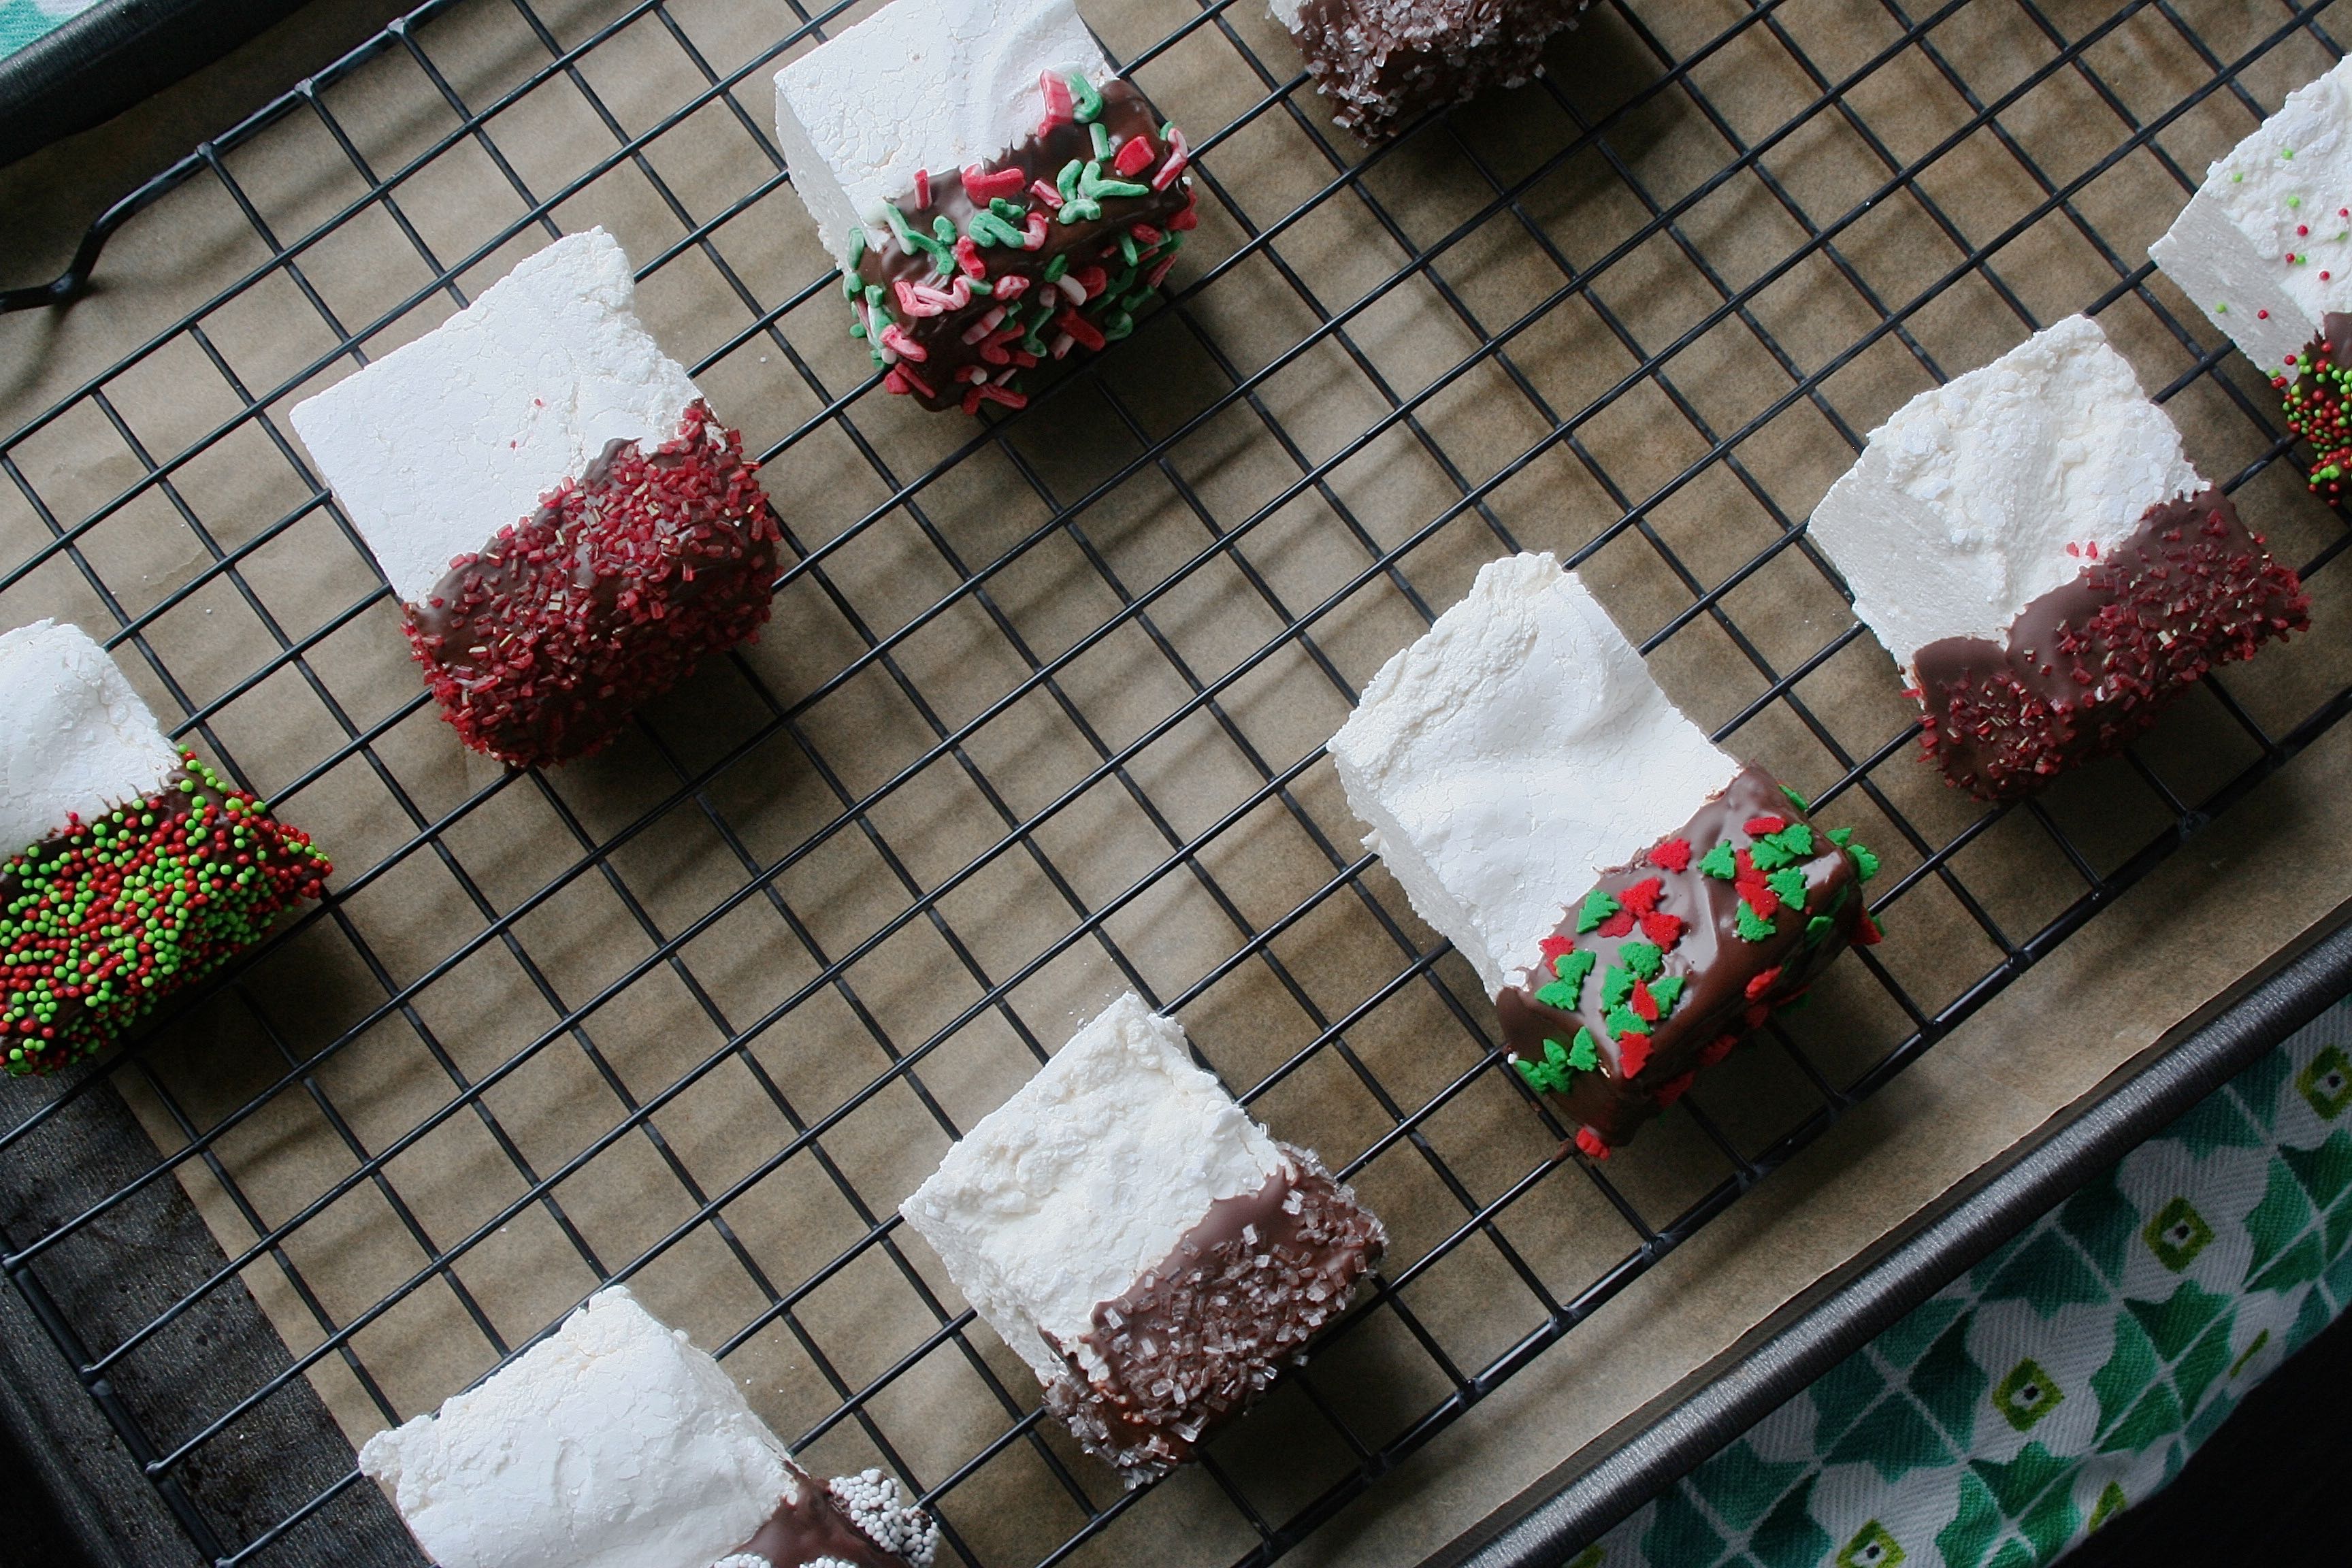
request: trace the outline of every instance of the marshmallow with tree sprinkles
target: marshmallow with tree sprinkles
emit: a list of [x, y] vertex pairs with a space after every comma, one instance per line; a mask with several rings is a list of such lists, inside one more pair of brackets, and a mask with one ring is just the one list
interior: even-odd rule
[[1131, 332], [1196, 221], [1189, 151], [1181, 131], [1159, 120], [1133, 85], [1117, 78], [1069, 0], [898, 0], [782, 69], [776, 77], [778, 136], [794, 184], [840, 268], [854, 336], [863, 339], [887, 389], [936, 409], [1025, 406], [1024, 372], [1078, 349], [1097, 351]]
[[2352, 309], [2352, 62], [2347, 60], [2289, 95], [2280, 110], [2209, 168], [2205, 180], [2168, 230], [2149, 247], [2149, 258], [2263, 374], [2275, 376], [2298, 361], [2305, 344], [2321, 336], [2327, 313]]
[[2089, 317], [2074, 316], [2045, 329], [1996, 362], [1915, 397], [1869, 437], [1863, 455], [1815, 508], [1809, 528], [1854, 592], [1855, 612], [1888, 650], [1923, 708], [1923, 747], [1952, 783], [1988, 801], [2021, 797], [2065, 769], [2119, 749], [2153, 724], [2163, 705], [2220, 662], [2250, 658], [2263, 642], [2307, 626], [2307, 601], [2294, 571], [2273, 561], [2227, 498], [2189, 466], [2169, 417], [2142, 394], [2130, 367]]
[[1273, 16], [1291, 32], [1320, 91], [1335, 103], [1334, 120], [1370, 143], [1386, 140], [1406, 121], [1430, 109], [1466, 100], [1490, 87], [1518, 87], [1540, 70], [1542, 47], [1557, 32], [1573, 26], [1591, 0], [1269, 0]]
[[479, 1385], [366, 1442], [359, 1467], [387, 1491], [419, 1544], [440, 1568], [932, 1568], [938, 1529], [877, 1469], [821, 1484], [801, 1468], [714, 1360], [646, 1312], [623, 1286], [596, 1293], [554, 1332]]
[[1495, 999], [1516, 1072], [1564, 1119], [1585, 1154], [1604, 1158], [1774, 1010], [1795, 1002], [1847, 942], [1878, 940], [1859, 889], [1878, 864], [1846, 831], [1814, 827], [1804, 803], [1764, 771], [1724, 753], [1677, 710], [1580, 580], [1547, 554], [1523, 554], [1486, 563], [1468, 595], [1376, 675], [1328, 749], [1350, 805], [1416, 911], [1468, 958]]
[[1028, 1083], [971, 1130], [900, 1208], [982, 1318], [1028, 1363], [1046, 1390], [1045, 1402], [1089, 1450], [1115, 1466], [1130, 1488], [1181, 1464], [1211, 1430], [1241, 1412], [1347, 1303], [1387, 1242], [1379, 1221], [1307, 1152], [1271, 1139], [1188, 1054], [1182, 1028], [1128, 994], [1087, 1025]]
[[0, 635], [0, 687], [11, 721], [0, 743], [0, 833], [15, 853], [0, 874], [0, 963], [6, 981], [0, 1021], [9, 1074], [44, 1073], [89, 1056], [170, 994], [200, 979], [260, 940], [281, 910], [320, 894], [331, 868], [302, 832], [274, 821], [264, 803], [229, 784], [190, 751], [173, 745], [110, 657], [79, 628], [45, 620]]
[[768, 617], [781, 535], [735, 431], [721, 426], [681, 366], [663, 354], [635, 317], [628, 258], [602, 228], [567, 236], [527, 258], [448, 321], [293, 408], [293, 425], [404, 605], [407, 637], [430, 688], [465, 743], [517, 767], [556, 763], [595, 751], [644, 703], [682, 680], [702, 658], [752, 637]]

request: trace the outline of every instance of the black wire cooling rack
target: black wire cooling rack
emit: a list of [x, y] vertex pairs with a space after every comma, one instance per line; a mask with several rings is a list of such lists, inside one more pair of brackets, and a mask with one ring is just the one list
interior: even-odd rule
[[[2344, 534], [2304, 492], [2263, 386], [2141, 259], [2205, 163], [2338, 55], [2315, 7], [2278, 0], [1612, 2], [1554, 47], [1548, 79], [1438, 118], [1370, 155], [1333, 133], [1284, 38], [1244, 0], [1087, 9], [1123, 68], [1193, 133], [1204, 221], [1162, 309], [1129, 341], [997, 422], [922, 416], [882, 394], [845, 324], [768, 129], [775, 64], [847, 18], [740, 6], [436, 0], [110, 210], [58, 282], [0, 298], [16, 310], [83, 293], [110, 236], [165, 225], [210, 236], [224, 286], [0, 444], [9, 624], [61, 609], [96, 628], [187, 736], [336, 854], [333, 898], [103, 1067], [26, 1100], [0, 1151], [18, 1196], [0, 1263], [199, 1552], [220, 1563], [341, 1561], [374, 1500], [340, 1447], [314, 1481], [284, 1412], [321, 1401], [352, 1437], [427, 1409], [544, 1331], [602, 1281], [625, 1280], [723, 1355], [772, 1421], [820, 1465], [886, 1464], [943, 1521], [951, 1562], [1261, 1562], [1281, 1555], [1532, 1362], [2345, 715], [2352, 668], [2322, 631], [2205, 683], [2138, 747], [2015, 809], [1981, 810], [1940, 789], [1915, 756], [1913, 715], [1801, 530], [1806, 509], [1893, 405], [2074, 309], [2095, 312], [2327, 609]], [[1560, 1152], [1504, 1068], [1475, 977], [1413, 920], [1349, 822], [1319, 749], [1365, 678], [1496, 553], [1528, 545], [1580, 563], [1684, 705], [1885, 854], [1874, 908], [1890, 932], [1604, 1168]], [[551, 774], [471, 772], [404, 665], [391, 596], [285, 430], [289, 402], [430, 325], [548, 237], [595, 220], [631, 248], [651, 325], [761, 447], [793, 553], [766, 640], [710, 668], [604, 758]], [[1379, 1289], [1265, 1405], [1172, 1482], [1129, 1495], [1039, 1417], [1031, 1384], [897, 1226], [896, 1201], [1089, 1009], [1129, 985], [1186, 1020], [1205, 1059], [1286, 1137], [1318, 1145], [1397, 1233]], [[97, 1278], [177, 1186], [225, 1251], [169, 1288]], [[60, 1177], [60, 1129], [111, 1095], [156, 1144]], [[195, 1327], [249, 1290], [293, 1352], [259, 1363], [207, 1354]]]

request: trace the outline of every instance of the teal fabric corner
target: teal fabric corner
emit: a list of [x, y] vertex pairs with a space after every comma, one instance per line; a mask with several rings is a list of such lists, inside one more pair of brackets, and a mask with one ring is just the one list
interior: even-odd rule
[[2269, 1054], [1580, 1554], [1572, 1568], [2037, 1568], [2054, 1562], [2122, 1509], [2159, 1490], [2255, 1384], [2343, 1311], [2352, 1294], [2352, 1000], [2346, 1001]]

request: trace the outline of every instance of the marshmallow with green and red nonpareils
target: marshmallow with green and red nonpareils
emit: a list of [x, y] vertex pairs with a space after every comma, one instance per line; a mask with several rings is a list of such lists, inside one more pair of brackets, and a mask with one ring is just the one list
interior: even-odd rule
[[0, 739], [0, 825], [15, 851], [0, 872], [0, 1044], [9, 1073], [46, 1072], [93, 1053], [158, 1002], [257, 942], [282, 908], [319, 894], [330, 868], [303, 834], [275, 822], [263, 805], [163, 736], [143, 702], [105, 651], [76, 627], [44, 621], [0, 636], [0, 692], [10, 721]]
[[750, 637], [767, 617], [779, 533], [735, 432], [719, 426], [682, 367], [665, 354], [637, 319], [629, 260], [608, 234], [596, 228], [565, 237], [528, 258], [449, 321], [293, 408], [291, 422], [404, 606], [413, 652], [466, 743], [520, 766], [564, 761], [601, 746], [636, 707], [682, 679], [703, 656]]
[[2149, 249], [2150, 259], [2268, 376], [2287, 372], [2330, 313], [2352, 310], [2352, 61], [2342, 63], [2289, 95], [2280, 109], [2209, 168], [2205, 180], [2168, 230]]

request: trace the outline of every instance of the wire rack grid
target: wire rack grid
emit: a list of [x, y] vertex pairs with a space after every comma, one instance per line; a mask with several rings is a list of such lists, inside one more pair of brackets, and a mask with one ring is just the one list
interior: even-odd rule
[[[212, 241], [225, 282], [0, 443], [9, 621], [70, 613], [108, 640], [186, 736], [337, 853], [333, 896], [115, 1058], [29, 1103], [0, 1138], [0, 1169], [39, 1169], [79, 1105], [117, 1095], [160, 1150], [5, 1237], [6, 1271], [200, 1552], [217, 1563], [313, 1561], [375, 1504], [348, 1458], [295, 1455], [272, 1413], [317, 1400], [351, 1437], [431, 1408], [618, 1279], [712, 1348], [813, 1464], [887, 1466], [940, 1518], [954, 1562], [1261, 1562], [1282, 1555], [1539, 1356], [2343, 717], [2352, 662], [2321, 635], [2207, 683], [2140, 746], [2021, 807], [1982, 811], [1941, 790], [1912, 755], [1916, 722], [1801, 528], [1808, 505], [1900, 398], [2076, 308], [2097, 312], [2216, 472], [2330, 604], [2343, 533], [2302, 490], [2263, 387], [2137, 260], [2216, 153], [2338, 54], [2316, 6], [2282, 1], [1783, 0], [1598, 8], [1528, 89], [1432, 119], [1370, 155], [1334, 133], [1279, 32], [1235, 0], [1087, 9], [1121, 67], [1193, 134], [1204, 216], [1193, 253], [1138, 337], [998, 421], [924, 416], [885, 396], [853, 345], [766, 121], [772, 68], [871, 6], [765, 17], [693, 0], [436, 0], [110, 212], [45, 303], [80, 291], [108, 236], [167, 224]], [[1549, 546], [1581, 567], [1686, 708], [1885, 852], [1873, 908], [1890, 931], [1605, 1168], [1568, 1153], [1498, 1059], [1488, 1004], [1357, 842], [1319, 749], [1364, 679], [1496, 552]], [[285, 429], [288, 404], [430, 326], [547, 237], [601, 220], [625, 240], [653, 327], [761, 449], [792, 553], [766, 640], [711, 667], [603, 758], [554, 773], [493, 773], [461, 757], [404, 669], [389, 590]], [[1397, 1242], [1371, 1296], [1256, 1413], [1170, 1483], [1127, 1494], [1040, 1417], [1029, 1381], [898, 1226], [896, 1201], [1090, 1008], [1127, 986], [1186, 1020], [1203, 1059], [1284, 1136], [1313, 1144], [1388, 1217]], [[176, 1185], [223, 1245], [214, 1266], [89, 1311], [95, 1245]], [[204, 1365], [191, 1326], [249, 1291], [292, 1353], [250, 1373]]]

